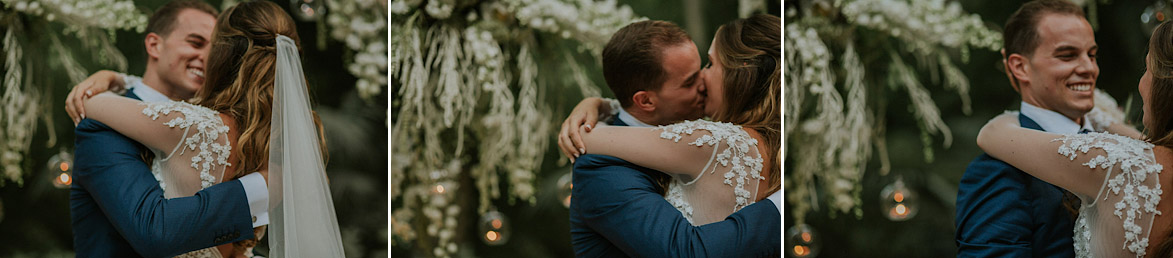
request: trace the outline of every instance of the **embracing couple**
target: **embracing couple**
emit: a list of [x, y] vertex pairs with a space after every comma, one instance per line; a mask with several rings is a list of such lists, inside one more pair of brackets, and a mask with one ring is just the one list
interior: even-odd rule
[[1108, 115], [1113, 107], [1096, 107], [1095, 84], [1099, 71], [1096, 61], [1097, 47], [1092, 29], [1080, 7], [1058, 0], [1028, 2], [1010, 17], [1004, 30], [1004, 61], [1011, 84], [1022, 96], [1022, 110], [997, 116], [984, 126], [977, 137], [977, 143], [986, 152], [972, 162], [961, 179], [958, 196], [955, 240], [959, 248], [959, 257], [1173, 257], [1173, 217], [1166, 213], [1173, 212], [1169, 202], [1162, 202], [1163, 185], [1173, 181], [1173, 173], [1162, 173], [1164, 167], [1173, 165], [1173, 26], [1166, 21], [1155, 28], [1148, 42], [1144, 73], [1137, 87], [1142, 100], [1144, 133], [1121, 123], [1119, 116]]
[[70, 197], [74, 245], [78, 257], [253, 257], [252, 248], [267, 235], [270, 257], [343, 257], [342, 246], [323, 163], [325, 147], [320, 123], [310, 107], [309, 94], [301, 67], [299, 38], [292, 18], [276, 4], [266, 1], [244, 2], [220, 12], [200, 1], [177, 0], [160, 7], [148, 20], [148, 34], [144, 41], [148, 56], [148, 65], [142, 78], [105, 71], [97, 73], [73, 88], [65, 104], [76, 125], [75, 178]]
[[[572, 195], [570, 207], [571, 239], [577, 257], [781, 257], [781, 195], [780, 191], [781, 97], [780, 88], [781, 20], [775, 16], [760, 14], [725, 24], [718, 29], [707, 54], [709, 62], [703, 66], [696, 47], [687, 34], [675, 24], [662, 21], [644, 21], [631, 24], [617, 31], [604, 48], [602, 57], [605, 80], [618, 100], [589, 98], [579, 103], [563, 125], [559, 135], [560, 150], [574, 162]], [[595, 125], [599, 120], [610, 121], [603, 125]], [[707, 115], [712, 121], [698, 120]]]

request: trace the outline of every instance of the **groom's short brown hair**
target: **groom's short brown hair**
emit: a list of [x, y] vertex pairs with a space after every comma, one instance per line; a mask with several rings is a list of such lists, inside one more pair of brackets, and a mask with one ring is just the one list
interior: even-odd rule
[[1080, 7], [1070, 2], [1063, 0], [1037, 0], [1026, 3], [1009, 17], [1003, 31], [1003, 46], [1006, 56], [1013, 54], [1018, 54], [1029, 57], [1038, 46], [1040, 42], [1037, 26], [1044, 15], [1049, 14], [1057, 14], [1072, 15], [1085, 18], [1085, 14]]
[[177, 22], [176, 20], [180, 12], [186, 9], [192, 9], [207, 13], [214, 17], [218, 15], [218, 11], [211, 5], [203, 1], [197, 0], [174, 0], [165, 4], [155, 11], [148, 19], [147, 33], [155, 33], [161, 36], [166, 36], [173, 30], [174, 26]]
[[639, 91], [659, 90], [666, 78], [662, 63], [662, 54], [665, 48], [690, 41], [688, 34], [678, 26], [670, 22], [649, 20], [630, 24], [622, 28], [614, 34], [603, 49], [602, 56], [604, 79], [623, 107], [629, 107], [632, 103], [632, 96]]

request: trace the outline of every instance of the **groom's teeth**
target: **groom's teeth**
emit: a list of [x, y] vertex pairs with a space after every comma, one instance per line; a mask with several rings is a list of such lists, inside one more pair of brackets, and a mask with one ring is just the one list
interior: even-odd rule
[[195, 69], [188, 69], [188, 71], [195, 75], [199, 76], [200, 77], [204, 77], [204, 75], [203, 71]]
[[1076, 85], [1071, 85], [1067, 87], [1075, 91], [1090, 91], [1092, 87], [1091, 84], [1074, 84]]

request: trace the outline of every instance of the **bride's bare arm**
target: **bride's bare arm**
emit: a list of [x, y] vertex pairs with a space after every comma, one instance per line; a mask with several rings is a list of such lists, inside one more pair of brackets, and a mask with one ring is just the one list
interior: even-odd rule
[[1124, 136], [1129, 137], [1135, 139], [1143, 139], [1143, 134], [1134, 127], [1123, 123], [1113, 123], [1107, 128], [1107, 132]]
[[1058, 153], [1059, 148], [1064, 142], [1055, 140], [1062, 138], [1062, 135], [1024, 128], [1019, 125], [1017, 116], [1012, 114], [1003, 114], [988, 122], [980, 131], [977, 138], [978, 145], [988, 154], [1038, 178], [1077, 194], [1085, 196], [1096, 196], [1103, 182], [1104, 170], [1099, 168], [1094, 169], [1084, 165], [1090, 158], [1106, 153], [1102, 149], [1094, 148], [1085, 153], [1080, 152], [1076, 158], [1072, 159]]
[[87, 118], [94, 119], [107, 125], [116, 131], [128, 137], [153, 149], [169, 151], [175, 148], [184, 135], [185, 130], [179, 126], [170, 126], [163, 124], [176, 118], [185, 118], [181, 112], [171, 112], [167, 114], [162, 114], [157, 118], [153, 118], [144, 114], [144, 109], [149, 106], [139, 101], [107, 92], [99, 94], [83, 101], [87, 112]]
[[[692, 180], [703, 171], [712, 171], [717, 167], [717, 171], [725, 172], [731, 164], [721, 164], [720, 159], [732, 160], [743, 165], [758, 166], [756, 170], [761, 171], [763, 159], [759, 152], [758, 143], [739, 127], [726, 126], [724, 131], [716, 133], [705, 129], [696, 129], [691, 134], [672, 132], [672, 126], [658, 128], [624, 127], [600, 125], [589, 133], [580, 131], [588, 153], [614, 156], [644, 167], [670, 174], [683, 176], [682, 179]], [[729, 137], [737, 138], [738, 148], [729, 149]], [[734, 158], [737, 152], [745, 153], [745, 159]], [[699, 146], [691, 144], [698, 139], [707, 142]]]

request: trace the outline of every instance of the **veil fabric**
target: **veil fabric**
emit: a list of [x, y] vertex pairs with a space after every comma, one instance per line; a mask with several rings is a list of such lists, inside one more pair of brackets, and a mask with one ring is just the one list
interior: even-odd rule
[[298, 50], [294, 41], [283, 35], [278, 35], [276, 42], [276, 74], [273, 100], [269, 158], [270, 225], [269, 230], [270, 257], [343, 257], [344, 253], [337, 221], [318, 140], [317, 128], [313, 122], [309, 100]]

